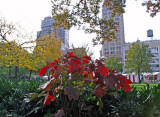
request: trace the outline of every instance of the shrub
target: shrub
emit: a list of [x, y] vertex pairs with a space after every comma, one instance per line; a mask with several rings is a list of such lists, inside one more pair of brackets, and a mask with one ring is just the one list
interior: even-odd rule
[[19, 116], [25, 114], [24, 110], [25, 106], [24, 103], [24, 99], [27, 93], [35, 92], [39, 91], [37, 90], [38, 86], [43, 82], [32, 81], [28, 81], [16, 79], [10, 80], [4, 78], [0, 78], [0, 96], [0, 115], [3, 116]]
[[[39, 112], [41, 115], [56, 116], [62, 115], [67, 116], [107, 116], [111, 114], [112, 110], [112, 104], [114, 104], [112, 101], [114, 97], [110, 94], [122, 88], [124, 92], [130, 92], [131, 88], [130, 85], [131, 81], [127, 79], [121, 74], [116, 74], [115, 75], [116, 71], [107, 69], [104, 64], [100, 60], [96, 60], [94, 64], [89, 56], [79, 57], [75, 56], [72, 52], [68, 52], [65, 56], [59, 59], [54, 61], [48, 65], [44, 66], [40, 71], [40, 76], [44, 74], [49, 71], [52, 76], [51, 80], [39, 86], [41, 93], [35, 93], [30, 96], [31, 100], [30, 103], [36, 100], [38, 105], [31, 112], [26, 115], [29, 116], [39, 116]], [[41, 106], [40, 106], [38, 102], [41, 102]]]

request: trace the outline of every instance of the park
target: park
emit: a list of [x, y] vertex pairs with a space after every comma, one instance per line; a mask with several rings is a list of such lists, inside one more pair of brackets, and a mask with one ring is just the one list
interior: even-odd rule
[[[125, 14], [126, 1], [120, 0], [78, 0], [73, 2], [73, 0], [51, 0], [51, 11], [52, 16], [44, 16], [44, 18], [41, 22], [41, 29], [36, 35], [29, 33], [21, 26], [8, 21], [5, 17], [0, 17], [0, 88], [0, 116], [3, 117], [136, 117], [160, 117], [160, 84], [159, 53], [160, 45], [159, 40], [154, 40], [153, 31], [151, 29], [147, 31], [147, 38], [152, 39], [148, 41], [140, 41], [138, 38], [136, 42], [129, 43], [125, 43], [124, 34], [123, 14]], [[95, 46], [101, 45], [100, 56], [99, 58], [94, 58], [95, 52], [90, 50], [91, 45], [87, 44], [77, 48], [74, 44], [69, 45], [69, 32], [73, 27], [83, 31], [89, 34], [94, 34], [92, 41], [92, 45]], [[160, 2], [156, 0], [144, 0], [141, 7], [145, 7], [150, 17], [157, 17], [160, 10]]]

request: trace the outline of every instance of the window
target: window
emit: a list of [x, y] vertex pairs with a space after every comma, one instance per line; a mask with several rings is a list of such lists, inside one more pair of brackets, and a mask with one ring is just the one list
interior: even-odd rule
[[109, 54], [109, 52], [105, 52], [105, 54]]
[[118, 14], [116, 14], [115, 17], [118, 17]]
[[117, 42], [116, 45], [121, 45], [121, 42]]
[[115, 21], [119, 21], [119, 18], [115, 18]]
[[153, 53], [152, 52], [151, 57], [158, 57], [158, 53]]
[[111, 51], [111, 54], [115, 54], [115, 51]]
[[111, 13], [113, 12], [109, 12], [109, 15], [113, 14]]
[[117, 38], [117, 41], [120, 41], [120, 38]]
[[117, 35], [116, 33], [116, 37], [120, 37], [120, 36], [119, 32]]
[[116, 51], [117, 55], [119, 52], [120, 51]]
[[115, 50], [115, 47], [110, 47], [111, 50]]
[[105, 50], [109, 50], [108, 46], [106, 49], [105, 47]]
[[110, 43], [110, 46], [115, 46], [115, 43]]

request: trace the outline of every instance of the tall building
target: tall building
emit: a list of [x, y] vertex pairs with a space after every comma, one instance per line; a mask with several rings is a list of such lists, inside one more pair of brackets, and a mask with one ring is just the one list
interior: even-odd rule
[[[151, 52], [152, 62], [151, 60], [150, 66], [151, 64], [151, 69], [155, 72], [160, 72], [160, 40], [154, 40], [156, 39], [152, 40], [148, 40], [144, 41], [140, 42], [139, 40], [139, 43], [142, 43], [143, 42], [143, 43], [148, 45]], [[123, 58], [124, 60], [123, 59], [124, 63], [125, 66], [125, 61], [128, 59], [126, 57], [129, 50], [129, 46], [133, 45], [131, 44], [133, 43], [125, 43], [123, 49]], [[123, 69], [124, 74], [126, 71], [126, 69]]]
[[[120, 15], [116, 14], [114, 18], [114, 22], [115, 21], [119, 24], [117, 34], [116, 32], [116, 36], [117, 42], [115, 42], [114, 38], [113, 40], [109, 42], [105, 41], [103, 45], [102, 44], [101, 54], [100, 56], [104, 58], [117, 57], [121, 58], [120, 59], [120, 61], [122, 61], [123, 53], [122, 54], [123, 50], [123, 44], [125, 43], [124, 32], [124, 27], [123, 14]], [[113, 12], [112, 10], [106, 8], [108, 7], [104, 6], [102, 8], [102, 18], [108, 19], [112, 17], [111, 16]]]
[[48, 17], [46, 17], [42, 20], [41, 25], [41, 31], [38, 31], [37, 34], [37, 38], [40, 38], [45, 35], [49, 34], [53, 31], [54, 31], [55, 35], [55, 38], [60, 38], [61, 42], [62, 40], [61, 48], [63, 52], [65, 52], [69, 50], [69, 30], [67, 30], [62, 27], [58, 28], [53, 30], [53, 29], [54, 18]]

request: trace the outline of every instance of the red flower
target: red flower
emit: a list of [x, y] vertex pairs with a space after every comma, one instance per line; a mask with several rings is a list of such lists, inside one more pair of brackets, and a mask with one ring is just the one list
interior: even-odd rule
[[50, 67], [51, 66], [47, 65], [42, 68], [41, 69], [39, 72], [40, 77], [41, 76], [47, 72]]

